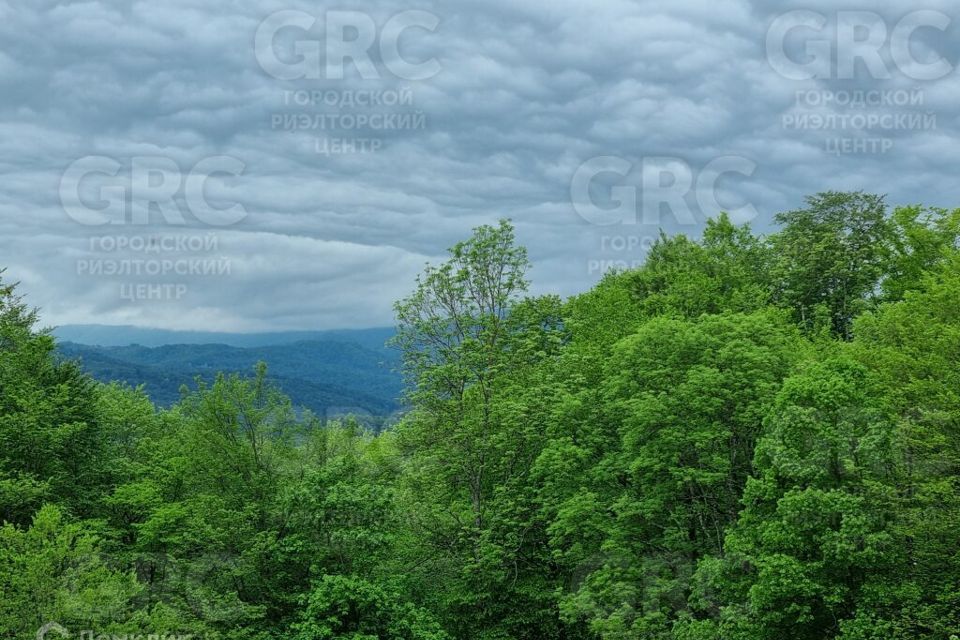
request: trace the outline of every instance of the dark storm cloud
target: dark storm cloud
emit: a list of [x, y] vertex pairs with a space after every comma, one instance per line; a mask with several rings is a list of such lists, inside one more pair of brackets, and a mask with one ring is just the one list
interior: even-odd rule
[[[22, 0], [0, 5], [0, 258], [50, 323], [90, 322], [217, 330], [299, 329], [388, 324], [391, 302], [409, 290], [418, 271], [475, 226], [511, 216], [534, 261], [535, 290], [568, 294], [587, 288], [611, 262], [633, 263], [660, 228], [697, 234], [708, 216], [749, 204], [754, 226], [768, 230], [774, 212], [800, 204], [803, 194], [825, 189], [859, 189], [887, 193], [892, 203], [957, 204], [958, 71], [934, 80], [918, 80], [892, 63], [888, 46], [881, 50], [890, 78], [875, 78], [861, 65], [851, 78], [790, 79], [768, 60], [767, 29], [787, 12], [798, 10], [824, 15], [823, 30], [793, 30], [784, 49], [802, 63], [806, 40], [827, 41], [836, 55], [838, 11], [876, 11], [889, 32], [908, 13], [928, 9], [951, 19], [946, 31], [924, 27], [912, 36], [910, 53], [921, 64], [941, 57], [955, 66], [960, 55], [960, 2], [791, 3], [684, 0], [671, 3], [534, 1], [380, 2], [354, 7], [381, 28], [404, 10], [417, 9], [437, 17], [437, 28], [411, 27], [398, 38], [401, 61], [438, 61], [439, 72], [424, 80], [399, 77], [388, 68], [392, 53], [371, 51], [378, 78], [364, 78], [348, 63], [344, 79], [279, 79], [264, 71], [254, 46], [258, 26], [276, 11], [297, 10], [320, 19], [310, 32], [290, 27], [277, 33], [275, 54], [292, 63], [294, 40], [324, 49], [324, 10], [346, 10], [345, 5], [290, 1], [54, 2]], [[218, 207], [241, 204], [248, 214], [238, 224], [211, 228], [187, 214], [184, 226], [166, 224], [155, 211], [150, 225], [81, 225], [60, 202], [61, 180], [70, 164], [89, 155], [114, 159], [118, 176], [98, 179], [128, 191], [132, 158], [167, 158], [185, 175], [206, 158], [228, 156], [244, 164], [241, 175], [218, 174], [206, 187], [205, 198]], [[597, 206], [627, 214], [635, 199], [638, 215], [647, 203], [642, 185], [658, 184], [664, 172], [691, 180], [686, 211], [641, 212], [646, 224], [594, 225], [572, 205], [571, 186], [583, 164], [602, 155], [620, 159], [627, 168], [595, 175], [588, 189]], [[286, 131], [284, 117], [374, 115], [422, 114], [423, 127]], [[925, 118], [927, 125], [866, 131], [793, 126], [802, 115]], [[126, 260], [200, 261], [227, 267], [216, 273], [104, 274], [104, 262]], [[919, 104], [851, 107], [811, 103], [829, 92], [899, 90], [919, 97]], [[377, 106], [304, 104], [290, 97], [317, 91], [358, 95], [373, 92], [410, 92], [410, 103]], [[112, 247], [121, 238], [214, 239], [198, 251], [183, 248], [154, 254]], [[377, 149], [351, 153], [318, 153], [318, 136], [355, 143], [374, 139]], [[889, 140], [876, 149], [832, 153], [841, 138]], [[130, 293], [159, 282], [186, 286], [155, 299]], [[716, 160], [732, 156], [750, 164], [749, 176]]]

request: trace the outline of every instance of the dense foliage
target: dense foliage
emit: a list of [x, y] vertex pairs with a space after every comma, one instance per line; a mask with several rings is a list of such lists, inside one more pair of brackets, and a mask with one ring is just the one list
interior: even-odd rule
[[609, 274], [592, 290], [568, 300], [527, 294], [527, 258], [508, 223], [480, 229], [451, 249], [449, 262], [426, 269], [412, 294], [395, 306], [409, 411], [398, 425], [377, 436], [352, 419], [328, 424], [297, 408], [270, 385], [262, 365], [249, 377], [222, 375], [160, 411], [137, 389], [93, 383], [77, 366], [56, 357], [55, 345], [9, 284], [0, 292], [0, 638], [31, 638], [46, 621], [99, 634], [191, 634], [214, 639], [575, 639], [780, 640], [949, 639], [960, 626], [960, 212], [911, 207], [889, 210], [882, 198], [859, 193], [825, 193], [809, 198], [804, 208], [779, 215], [780, 231], [764, 238], [722, 216], [710, 222], [702, 238], [661, 237], [640, 269]]

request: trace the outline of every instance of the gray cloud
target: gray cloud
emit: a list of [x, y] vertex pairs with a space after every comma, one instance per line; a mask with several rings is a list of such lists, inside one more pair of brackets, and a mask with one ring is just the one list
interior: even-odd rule
[[[324, 10], [344, 10], [344, 5], [281, 0], [187, 2], [67, 2], [14, 0], [0, 5], [0, 258], [50, 324], [97, 322], [174, 328], [247, 331], [383, 325], [391, 321], [391, 302], [410, 290], [417, 271], [478, 225], [511, 216], [533, 259], [536, 291], [569, 294], [588, 288], [608, 265], [635, 262], [660, 228], [696, 234], [719, 207], [754, 206], [756, 228], [767, 230], [775, 212], [798, 205], [804, 194], [826, 189], [858, 189], [886, 193], [892, 203], [957, 204], [958, 70], [936, 81], [917, 81], [892, 66], [890, 79], [874, 79], [861, 65], [852, 79], [791, 80], [767, 61], [766, 30], [781, 14], [794, 9], [821, 12], [829, 21], [822, 33], [798, 32], [794, 37], [832, 38], [839, 10], [878, 11], [890, 29], [908, 12], [930, 8], [953, 19], [947, 30], [920, 29], [910, 50], [921, 63], [939, 55], [956, 65], [960, 56], [960, 0], [861, 2], [745, 2], [597, 0], [373, 2], [356, 7], [380, 26], [404, 10], [420, 9], [440, 18], [436, 30], [410, 28], [398, 41], [404, 60], [438, 60], [441, 71], [425, 81], [393, 76], [377, 53], [372, 56], [381, 77], [365, 80], [349, 65], [344, 79], [276, 80], [259, 66], [253, 42], [259, 24], [275, 11], [295, 9], [322, 18], [308, 34], [288, 29], [277, 36], [277, 54], [290, 62], [292, 40], [307, 39], [322, 48]], [[206, 198], [214, 207], [240, 203], [248, 214], [239, 224], [212, 228], [188, 215], [184, 225], [168, 225], [155, 213], [149, 225], [84, 226], [71, 217], [60, 202], [61, 179], [70, 163], [86, 156], [104, 156], [120, 163], [118, 177], [90, 180], [128, 187], [132, 158], [168, 158], [185, 174], [206, 157], [229, 156], [245, 164], [240, 176], [218, 175], [206, 184]], [[590, 188], [599, 206], [618, 207], [612, 185], [644, 204], [645, 186], [673, 161], [690, 169], [689, 217], [666, 211], [648, 224], [593, 225], [571, 203], [571, 183], [582, 163], [599, 156], [622, 158], [630, 171], [598, 175]], [[423, 114], [423, 127], [288, 131], [283, 118]], [[935, 118], [935, 126], [869, 131], [785, 125], [804, 113], [824, 117], [896, 115]], [[862, 108], [801, 103], [797, 92], [892, 91], [919, 92], [921, 104]], [[410, 105], [301, 105], [286, 92], [377, 92], [410, 91]], [[206, 249], [158, 252], [104, 249], [102, 238], [214, 238]], [[228, 265], [226, 273], [106, 274], [107, 262], [140, 261]], [[712, 160], [739, 156], [756, 166], [751, 175], [725, 174], [716, 181], [702, 179]], [[831, 141], [874, 137], [890, 140], [883, 152], [830, 153]], [[354, 153], [318, 153], [318, 138], [376, 141], [377, 149]], [[134, 286], [185, 285], [179, 294], [129, 300]]]

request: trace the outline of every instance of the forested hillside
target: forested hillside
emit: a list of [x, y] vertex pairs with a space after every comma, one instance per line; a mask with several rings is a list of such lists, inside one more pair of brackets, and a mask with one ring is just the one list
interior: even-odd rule
[[125, 346], [95, 346], [64, 342], [58, 343], [58, 351], [63, 357], [76, 360], [95, 378], [104, 382], [119, 381], [134, 387], [144, 385], [144, 391], [155, 404], [165, 408], [179, 401], [182, 386], [193, 384], [198, 377], [209, 382], [219, 372], [229, 373], [248, 372], [260, 361], [269, 364], [269, 380], [296, 404], [307, 408], [323, 418], [353, 414], [373, 426], [389, 421], [399, 408], [399, 399], [402, 391], [396, 352], [387, 348], [370, 349], [353, 342], [323, 340], [250, 347], [235, 347], [222, 344], [173, 344], [151, 347], [136, 344]]
[[43, 623], [56, 622], [75, 634], [185, 634], [214, 639], [571, 639], [783, 640], [949, 639], [960, 624], [960, 212], [916, 207], [887, 208], [882, 198], [860, 193], [821, 193], [777, 217], [778, 231], [762, 237], [720, 215], [699, 238], [661, 237], [640, 269], [609, 274], [590, 291], [569, 299], [527, 295], [527, 258], [509, 223], [476, 229], [442, 264], [428, 268], [395, 310], [410, 411], [396, 427], [376, 436], [350, 420], [323, 425], [271, 387], [262, 365], [245, 377], [221, 376], [162, 411], [136, 390], [93, 382], [74, 364], [56, 358], [54, 339], [36, 330], [36, 317], [11, 284], [0, 292], [0, 638], [33, 638]]

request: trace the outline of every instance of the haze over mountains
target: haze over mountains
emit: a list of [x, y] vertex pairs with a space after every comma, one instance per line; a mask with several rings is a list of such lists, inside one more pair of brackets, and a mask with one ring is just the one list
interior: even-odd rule
[[122, 325], [77, 324], [60, 326], [53, 329], [53, 334], [61, 341], [100, 346], [125, 346], [135, 344], [150, 347], [179, 344], [218, 344], [240, 347], [271, 346], [308, 341], [355, 343], [370, 349], [388, 351], [385, 346], [386, 341], [393, 336], [394, 330], [390, 327], [317, 331], [266, 332], [260, 333], [239, 333], [165, 330]]
[[135, 386], [143, 385], [146, 392], [155, 403], [166, 407], [179, 400], [181, 385], [193, 387], [197, 377], [209, 381], [219, 372], [251, 374], [257, 362], [267, 362], [270, 379], [296, 403], [323, 417], [351, 414], [363, 417], [374, 426], [380, 426], [400, 409], [399, 398], [401, 387], [397, 355], [384, 344], [394, 334], [391, 328], [305, 332], [287, 332], [244, 334], [158, 330], [125, 326], [65, 325], [52, 331], [58, 340], [60, 353], [67, 358], [80, 360], [84, 368], [101, 381], [120, 381]]

